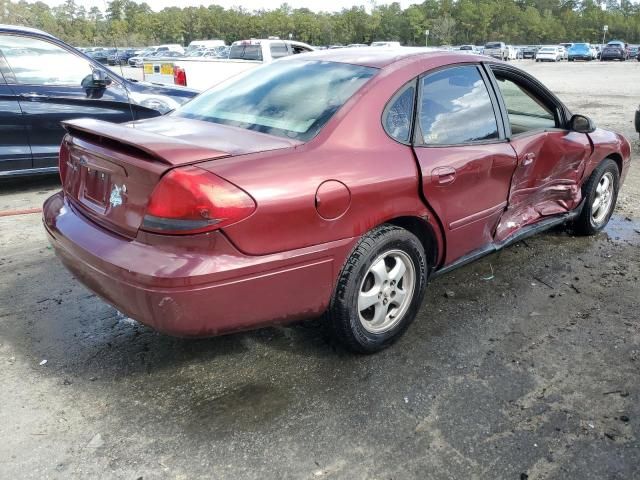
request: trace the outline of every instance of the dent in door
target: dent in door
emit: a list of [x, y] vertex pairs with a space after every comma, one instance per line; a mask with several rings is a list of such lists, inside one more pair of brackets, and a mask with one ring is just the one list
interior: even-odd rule
[[582, 199], [580, 183], [591, 148], [588, 138], [585, 134], [563, 131], [550, 131], [513, 140], [512, 145], [518, 157], [518, 165], [514, 173], [509, 196], [508, 207], [497, 226], [495, 238], [497, 242], [503, 241], [519, 229], [544, 217], [568, 212], [577, 207]]

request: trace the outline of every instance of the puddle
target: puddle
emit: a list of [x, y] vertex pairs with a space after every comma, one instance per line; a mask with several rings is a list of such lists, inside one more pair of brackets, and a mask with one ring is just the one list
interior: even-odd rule
[[607, 226], [605, 227], [604, 232], [612, 241], [630, 243], [636, 245], [640, 245], [640, 219], [636, 219], [629, 217], [622, 217], [615, 214], [610, 220]]

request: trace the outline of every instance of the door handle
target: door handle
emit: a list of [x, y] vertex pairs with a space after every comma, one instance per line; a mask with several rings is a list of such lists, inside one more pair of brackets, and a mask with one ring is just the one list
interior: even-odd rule
[[451, 167], [439, 167], [432, 170], [432, 181], [437, 184], [442, 185], [450, 184], [455, 180], [456, 174], [456, 170]]
[[21, 93], [19, 96], [24, 99], [31, 100], [37, 100], [48, 99], [49, 97], [48, 95], [36, 93], [34, 92], [30, 92], [28, 93]]
[[532, 152], [528, 153], [523, 156], [522, 166], [527, 166], [534, 162], [534, 161], [536, 158], [536, 154]]

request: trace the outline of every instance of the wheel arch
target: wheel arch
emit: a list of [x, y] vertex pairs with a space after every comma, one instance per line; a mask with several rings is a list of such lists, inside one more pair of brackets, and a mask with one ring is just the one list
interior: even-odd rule
[[426, 254], [430, 270], [431, 272], [438, 266], [440, 257], [444, 252], [444, 238], [437, 229], [437, 231], [429, 220], [416, 216], [401, 216], [386, 221], [385, 223], [391, 224], [407, 230], [416, 236], [422, 244]]
[[612, 152], [601, 160], [598, 164], [607, 159], [609, 159], [613, 160], [616, 164], [618, 168], [619, 174], [622, 175], [623, 169], [623, 161], [622, 157], [619, 153], [615, 152]]

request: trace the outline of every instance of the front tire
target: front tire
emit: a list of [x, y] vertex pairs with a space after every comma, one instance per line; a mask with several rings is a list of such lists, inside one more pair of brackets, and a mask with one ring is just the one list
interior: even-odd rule
[[352, 252], [340, 274], [328, 312], [328, 316], [336, 338], [350, 350], [359, 353], [374, 353], [387, 347], [401, 336], [416, 316], [425, 294], [428, 272], [428, 266], [423, 245], [416, 236], [404, 229], [391, 225], [385, 224], [364, 235]]
[[594, 235], [603, 229], [607, 224], [615, 208], [619, 186], [619, 179], [620, 173], [617, 165], [612, 159], [607, 158], [598, 165], [589, 178], [583, 189], [584, 204], [580, 215], [574, 220], [572, 228], [575, 233], [581, 235]]

